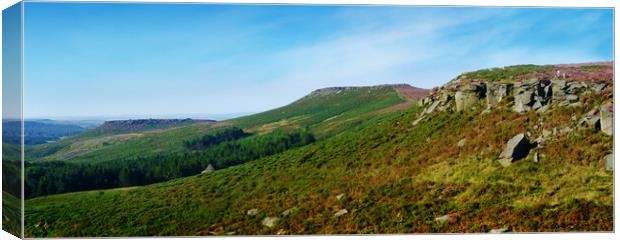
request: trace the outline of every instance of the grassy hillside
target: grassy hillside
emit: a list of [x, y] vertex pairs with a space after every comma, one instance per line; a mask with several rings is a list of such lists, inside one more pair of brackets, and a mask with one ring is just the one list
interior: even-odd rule
[[357, 87], [338, 92], [336, 91], [321, 95], [311, 94], [282, 108], [218, 123], [200, 122], [171, 127], [143, 127], [134, 131], [120, 131], [95, 129], [77, 136], [61, 140], [57, 142], [27, 147], [26, 152], [26, 161], [68, 161], [90, 163], [100, 162], [130, 157], [183, 151], [183, 142], [202, 136], [212, 128], [233, 125], [241, 127], [250, 132], [267, 132], [277, 129], [291, 130], [298, 129], [307, 129], [320, 138], [324, 138], [358, 125], [364, 121], [376, 115], [373, 111], [384, 109], [397, 104], [405, 102], [405, 98], [399, 94], [395, 88], [390, 86], [379, 86], [375, 87]]
[[480, 80], [490, 82], [514, 82], [536, 78], [569, 78], [576, 81], [585, 82], [602, 82], [613, 83], [613, 62], [600, 62], [596, 63], [570, 64], [548, 65], [520, 65], [508, 66], [500, 68], [495, 68], [483, 69], [462, 74], [456, 78], [462, 81], [475, 80]]
[[[613, 174], [604, 170], [603, 156], [612, 151], [612, 139], [598, 131], [577, 128], [571, 134], [560, 134], [539, 151], [541, 161], [534, 163], [530, 157], [503, 168], [496, 160], [506, 141], [516, 134], [534, 128], [541, 118], [545, 119], [545, 128], [565, 126], [570, 123], [572, 114], [588, 111], [583, 107], [558, 107], [544, 114], [533, 112], [519, 114], [503, 109], [495, 109], [486, 114], [474, 111], [457, 113], [445, 112], [433, 113], [433, 117], [412, 126], [421, 109], [414, 107], [405, 112], [388, 114], [370, 121], [361, 128], [310, 145], [206, 175], [188, 177], [143, 187], [64, 194], [32, 199], [26, 202], [26, 236], [116, 236], [159, 235], [356, 233], [459, 232], [485, 232], [494, 228], [507, 227], [512, 231], [611, 231], [613, 227]], [[266, 217], [279, 217], [273, 227], [262, 226], [261, 221]], [[434, 219], [449, 213], [453, 220], [443, 223]], [[467, 139], [462, 147], [456, 146], [460, 139]], [[251, 209], [257, 209], [257, 215], [246, 214]], [[540, 136], [543, 127], [531, 133]], [[343, 209], [347, 210], [345, 215], [334, 216]], [[289, 215], [281, 215], [286, 210], [291, 210]]]
[[[155, 119], [114, 121], [108, 122], [96, 129], [81, 135], [55, 143], [31, 147], [26, 152], [28, 163], [26, 167], [26, 198], [59, 193], [149, 184], [200, 173], [209, 163], [218, 169], [240, 164], [313, 142], [317, 133], [324, 139], [334, 134], [352, 129], [371, 118], [409, 106], [421, 95], [426, 94], [427, 90], [415, 88], [407, 85], [386, 86], [372, 87], [353, 87], [322, 89], [280, 109], [225, 122], [198, 122], [187, 119], [179, 120], [159, 120]], [[219, 141], [212, 135], [235, 123], [245, 128], [230, 132]]]
[[253, 131], [261, 132], [276, 129], [307, 129], [320, 139], [328, 137], [356, 126], [373, 116], [374, 112], [406, 101], [393, 86], [377, 86], [370, 87], [332, 88], [320, 89], [286, 106], [261, 113], [231, 120], [231, 124]]
[[74, 137], [61, 140], [57, 142], [41, 145], [37, 145], [26, 149], [26, 157], [27, 161], [63, 161], [86, 162], [90, 163], [107, 161], [122, 158], [134, 156], [151, 155], [163, 152], [170, 153], [184, 150], [183, 141], [195, 138], [203, 135], [212, 128], [213, 123], [200, 123], [181, 127], [151, 130], [117, 134], [110, 134], [100, 135], [89, 132]]

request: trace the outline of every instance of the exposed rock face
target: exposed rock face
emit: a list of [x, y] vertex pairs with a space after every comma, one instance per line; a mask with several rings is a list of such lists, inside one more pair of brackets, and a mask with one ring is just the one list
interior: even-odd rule
[[464, 85], [459, 91], [458, 90], [455, 94], [456, 111], [461, 111], [472, 108], [481, 98], [486, 90], [485, 89], [484, 85], [476, 84]]
[[551, 80], [552, 98], [552, 99], [556, 101], [562, 100], [565, 94], [566, 86], [566, 81], [564, 80]]
[[486, 94], [487, 103], [488, 109], [497, 105], [506, 97], [510, 94], [510, 91], [512, 86], [511, 84], [489, 83], [488, 85], [487, 83]]
[[506, 166], [515, 161], [523, 158], [527, 156], [531, 147], [531, 146], [525, 134], [522, 133], [515, 136], [508, 141], [507, 145], [500, 155], [499, 158], [501, 164]]
[[[544, 113], [551, 108], [551, 105], [575, 107], [584, 105], [581, 101], [583, 94], [589, 94], [604, 91], [608, 89], [609, 85], [605, 83], [578, 82], [566, 79], [551, 79], [545, 78], [540, 79], [534, 78], [529, 80], [514, 83], [496, 82], [481, 82], [477, 80], [473, 80], [466, 83], [461, 83], [458, 79], [446, 85], [432, 90], [429, 96], [420, 101], [421, 105], [425, 107], [424, 114], [428, 114], [438, 111], [463, 111], [470, 110], [482, 100], [486, 102], [487, 108], [482, 113], [489, 113], [493, 108], [506, 106], [501, 102], [510, 97], [513, 99], [509, 104], [512, 110], [519, 113], [523, 113], [529, 111], [535, 111]], [[597, 125], [597, 119], [592, 119], [591, 125]], [[611, 94], [607, 94], [606, 98], [612, 98]]]
[[534, 103], [533, 101], [534, 97], [533, 93], [529, 91], [524, 91], [524, 92], [514, 96], [514, 103], [513, 110], [520, 113], [525, 112], [531, 110]]
[[612, 136], [613, 134], [613, 104], [605, 104], [600, 107], [600, 123], [602, 132], [606, 134], [607, 135]]

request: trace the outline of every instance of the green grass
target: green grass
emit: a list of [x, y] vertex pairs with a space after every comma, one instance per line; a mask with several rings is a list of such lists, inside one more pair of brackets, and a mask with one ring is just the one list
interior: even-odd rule
[[513, 66], [509, 66], [502, 68], [493, 68], [480, 70], [466, 73], [462, 74], [462, 77], [466, 77], [468, 79], [476, 79], [485, 81], [498, 82], [510, 82], [518, 80], [522, 80], [533, 73], [540, 72], [551, 69], [553, 69], [553, 65], [515, 65]]
[[339, 93], [331, 93], [323, 96], [309, 95], [286, 106], [254, 115], [232, 119], [230, 122], [235, 125], [247, 129], [260, 132], [265, 131], [269, 131], [276, 128], [291, 129], [307, 129], [314, 134], [320, 139], [323, 139], [337, 134], [360, 124], [373, 116], [372, 112], [389, 107], [405, 101], [394, 88], [387, 86], [380, 86], [378, 87], [362, 87], [345, 90]]
[[74, 138], [64, 139], [55, 143], [34, 146], [26, 151], [26, 159], [29, 161], [66, 161], [94, 163], [137, 156], [154, 155], [161, 153], [176, 153], [186, 150], [182, 142], [188, 140], [203, 136], [213, 127], [208, 124], [194, 124], [194, 125], [159, 130], [90, 137], [92, 136], [79, 136]]
[[[541, 117], [545, 119], [544, 128], [561, 127], [570, 123], [571, 114], [587, 112], [584, 108], [556, 108], [545, 115], [534, 112], [519, 115], [501, 107], [486, 114], [475, 112], [450, 113], [440, 112], [413, 127], [412, 123], [422, 109], [414, 107], [408, 110], [380, 116], [336, 136], [293, 150], [208, 174], [188, 177], [142, 187], [63, 194], [31, 199], [26, 202], [26, 235], [31, 237], [54, 236], [142, 236], [165, 235], [254, 234], [300, 234], [448, 232], [486, 232], [494, 228], [509, 226], [514, 231], [611, 231], [613, 227], [613, 174], [604, 170], [603, 156], [612, 151], [612, 139], [597, 131], [578, 129], [571, 135], [559, 135], [538, 151], [542, 160], [536, 164], [530, 161], [531, 156], [504, 169], [496, 160], [506, 141], [516, 134], [530, 129], [534, 137], [540, 135], [543, 129], [531, 130]], [[260, 222], [265, 216], [280, 217], [274, 228], [263, 227]], [[433, 219], [450, 213], [458, 215], [455, 222], [442, 224]], [[336, 218], [334, 213], [345, 207], [350, 213]], [[246, 211], [253, 208], [259, 209], [256, 216], [246, 216]], [[455, 145], [462, 138], [468, 139], [461, 149]], [[281, 211], [293, 209], [291, 215], [282, 218]], [[340, 201], [335, 197], [342, 193], [346, 194]], [[277, 112], [263, 116], [268, 119]]]

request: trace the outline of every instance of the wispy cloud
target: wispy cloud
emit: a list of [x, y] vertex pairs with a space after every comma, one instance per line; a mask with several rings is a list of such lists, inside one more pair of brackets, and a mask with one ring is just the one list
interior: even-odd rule
[[[197, 10], [186, 4], [184, 11], [166, 11], [167, 17], [162, 30], [136, 18], [118, 19], [117, 25], [129, 21], [120, 34], [114, 35], [108, 18], [96, 19], [95, 27], [106, 30], [100, 36], [97, 30], [69, 25], [66, 31], [77, 37], [68, 42], [61, 35], [42, 30], [50, 41], [29, 43], [41, 54], [27, 58], [37, 60], [29, 66], [27, 76], [36, 76], [30, 86], [33, 94], [28, 100], [39, 107], [36, 112], [91, 112], [96, 110], [98, 114], [163, 113], [207, 113], [258, 112], [287, 104], [318, 88], [333, 86], [352, 86], [400, 83], [429, 88], [443, 84], [464, 71], [517, 64], [545, 64], [611, 60], [613, 41], [612, 11], [603, 9], [441, 8], [417, 7], [299, 7], [263, 6]], [[79, 104], [84, 97], [93, 99], [88, 107]], [[159, 15], [143, 14], [145, 18], [158, 19]], [[123, 87], [110, 87], [105, 83], [113, 83]], [[71, 71], [71, 65], [84, 67]], [[58, 86], [44, 83], [57, 81]], [[61, 100], [55, 97], [67, 92]], [[42, 23], [41, 29], [50, 29]]]

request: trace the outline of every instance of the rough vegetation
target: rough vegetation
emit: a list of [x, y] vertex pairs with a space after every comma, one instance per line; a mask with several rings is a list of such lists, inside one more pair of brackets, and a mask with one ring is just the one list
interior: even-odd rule
[[[146, 186], [59, 194], [33, 198], [26, 201], [26, 236], [137, 236], [170, 235], [393, 233], [462, 232], [613, 231], [613, 171], [607, 167], [614, 146], [609, 122], [613, 115], [613, 81], [608, 80], [609, 63], [597, 64], [542, 66], [517, 66], [465, 74], [432, 92], [418, 104], [399, 110], [381, 111], [407, 101], [393, 87], [333, 88], [316, 91], [289, 106], [226, 122], [254, 135], [237, 138], [236, 134], [222, 134], [225, 130], [206, 138], [203, 133], [177, 141], [178, 146], [188, 153], [207, 152], [220, 146], [247, 141], [248, 146], [254, 144], [253, 138], [275, 134], [292, 134], [290, 130], [317, 136], [316, 140], [222, 168], [217, 161], [204, 161], [188, 176]], [[180, 166], [183, 160], [162, 169]], [[152, 162], [144, 159], [130, 162], [141, 163]], [[265, 148], [259, 144], [252, 151]], [[347, 122], [362, 120], [352, 125]]]

